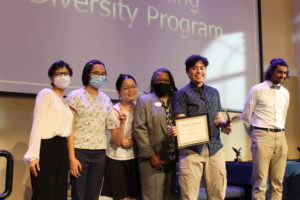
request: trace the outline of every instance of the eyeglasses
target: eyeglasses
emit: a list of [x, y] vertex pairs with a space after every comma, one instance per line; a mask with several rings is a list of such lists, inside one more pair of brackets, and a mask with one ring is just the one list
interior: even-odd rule
[[133, 90], [137, 88], [137, 85], [133, 85], [131, 86], [127, 86], [122, 88], [122, 90], [129, 91], [127, 90], [131, 89]]
[[65, 75], [64, 76], [70, 75], [69, 72], [55, 72], [53, 75], [54, 77], [59, 76]]
[[107, 73], [103, 72], [102, 73], [98, 71], [93, 71], [95, 72], [90, 72], [91, 75], [100, 76], [106, 76], [106, 74]]

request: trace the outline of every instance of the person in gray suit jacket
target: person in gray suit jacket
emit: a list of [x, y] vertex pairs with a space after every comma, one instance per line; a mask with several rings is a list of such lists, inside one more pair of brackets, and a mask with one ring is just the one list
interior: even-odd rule
[[170, 131], [172, 131], [173, 121], [173, 114], [172, 110], [173, 104], [173, 98], [174, 94], [177, 90], [173, 77], [169, 70], [164, 68], [160, 68], [153, 73], [150, 86], [150, 93], [142, 95], [137, 99], [136, 107], [134, 113], [134, 136], [138, 151], [139, 167], [141, 180], [142, 198], [144, 200], [172, 200], [176, 199], [175, 189], [176, 183], [176, 170], [177, 150], [175, 137], [171, 136]]

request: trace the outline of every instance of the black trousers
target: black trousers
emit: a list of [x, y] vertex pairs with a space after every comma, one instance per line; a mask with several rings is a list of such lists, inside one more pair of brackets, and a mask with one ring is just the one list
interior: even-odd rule
[[67, 200], [68, 175], [69, 163], [68, 155], [68, 151], [66, 138], [57, 136], [50, 139], [41, 139], [40, 156], [39, 164], [40, 166], [40, 170], [37, 177], [34, 177], [30, 172], [31, 178], [32, 189], [33, 191], [32, 200]]

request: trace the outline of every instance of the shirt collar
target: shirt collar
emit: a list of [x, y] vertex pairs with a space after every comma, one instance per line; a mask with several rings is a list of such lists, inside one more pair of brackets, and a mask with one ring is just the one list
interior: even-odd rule
[[280, 89], [281, 88], [281, 84], [274, 84], [269, 80], [267, 80], [267, 83], [270, 88], [274, 88], [274, 86], [278, 88], [275, 89]]
[[190, 82], [189, 84], [190, 88], [196, 92], [203, 91], [205, 88], [206, 87], [204, 83], [201, 87], [199, 87], [195, 85]]

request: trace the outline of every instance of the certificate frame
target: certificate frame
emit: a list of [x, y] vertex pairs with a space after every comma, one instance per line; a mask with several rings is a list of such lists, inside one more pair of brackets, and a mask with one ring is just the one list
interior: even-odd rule
[[206, 143], [210, 142], [210, 135], [211, 135], [209, 123], [208, 113], [207, 113], [202, 114], [193, 116], [181, 117], [175, 119], [175, 123], [178, 131], [177, 137], [178, 147], [179, 149], [182, 148], [195, 145]]

